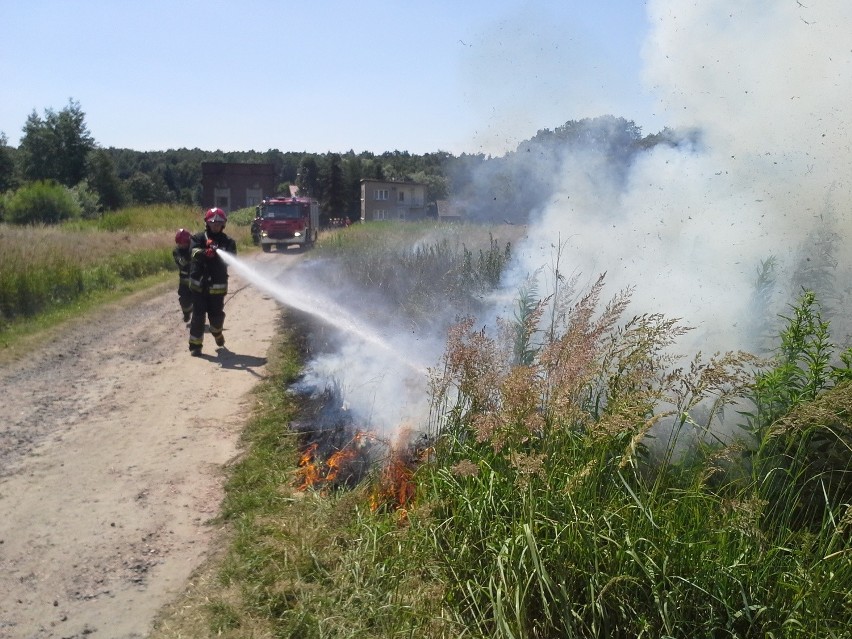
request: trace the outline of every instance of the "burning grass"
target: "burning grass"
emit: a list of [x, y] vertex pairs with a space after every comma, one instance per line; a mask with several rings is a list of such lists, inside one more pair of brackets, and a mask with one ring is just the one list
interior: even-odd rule
[[[391, 521], [406, 522], [399, 555], [427, 557], [430, 579], [442, 588], [442, 614], [475, 636], [783, 636], [843, 636], [852, 610], [852, 600], [844, 584], [852, 577], [852, 551], [849, 534], [852, 449], [849, 444], [848, 367], [830, 367], [836, 356], [816, 357], [827, 345], [801, 338], [799, 352], [786, 346], [781, 354], [824, 362], [796, 376], [798, 383], [816, 394], [795, 395], [796, 408], [764, 433], [755, 433], [727, 446], [694, 438], [691, 445], [704, 456], [674, 452], [680, 434], [710, 432], [753, 392], [755, 378], [774, 380], [772, 366], [785, 366], [783, 359], [765, 363], [743, 352], [693, 357], [684, 367], [670, 347], [686, 329], [658, 315], [619, 320], [629, 301], [629, 291], [617, 296], [600, 310], [600, 283], [562, 305], [561, 321], [542, 333], [509, 326], [498, 336], [488, 336], [469, 319], [450, 332], [443, 370], [434, 374], [433, 389], [444, 416], [430, 458], [399, 466], [389, 457], [362, 496], [374, 514], [368, 525], [381, 529], [386, 525], [372, 499], [402, 493]], [[809, 327], [823, 325], [807, 295], [793, 316], [810, 315]], [[663, 456], [653, 457], [647, 445], [653, 438], [663, 438]], [[776, 587], [782, 573], [790, 589]], [[512, 347], [520, 336], [527, 348]]]
[[312, 395], [301, 395], [302, 416], [310, 419], [291, 422], [291, 427], [299, 436], [299, 455], [293, 486], [300, 491], [317, 491], [324, 495], [343, 489], [353, 489], [363, 482], [368, 486], [370, 511], [404, 511], [415, 496], [414, 473], [427, 457], [430, 449], [427, 438], [422, 434], [417, 435], [408, 429], [401, 428], [398, 436], [392, 441], [376, 432], [354, 423], [352, 415], [341, 407], [342, 399], [337, 388]]

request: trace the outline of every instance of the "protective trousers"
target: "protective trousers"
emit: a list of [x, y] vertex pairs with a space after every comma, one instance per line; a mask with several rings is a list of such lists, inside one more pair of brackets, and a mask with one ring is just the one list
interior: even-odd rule
[[192, 291], [192, 315], [189, 332], [189, 341], [190, 349], [194, 346], [200, 347], [203, 343], [205, 318], [209, 319], [210, 331], [218, 343], [221, 338], [225, 316], [224, 309], [225, 295]]
[[178, 299], [180, 308], [185, 317], [185, 321], [191, 312], [193, 306], [192, 293], [189, 287], [189, 277], [185, 278], [180, 278], [178, 289]]

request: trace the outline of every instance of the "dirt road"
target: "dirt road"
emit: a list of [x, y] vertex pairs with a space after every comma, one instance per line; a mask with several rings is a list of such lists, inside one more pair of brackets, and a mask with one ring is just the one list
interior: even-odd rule
[[[249, 392], [265, 374], [266, 356], [277, 329], [280, 308], [277, 302], [232, 274], [226, 306], [225, 350], [218, 352], [208, 333], [201, 359], [188, 355], [186, 330], [177, 306], [176, 285], [143, 294], [77, 322], [40, 344], [28, 358], [0, 365], [1, 410], [0, 427], [0, 637], [7, 639], [79, 638], [90, 635], [107, 639], [146, 637], [158, 610], [180, 592], [194, 568], [202, 562], [214, 532], [208, 520], [219, 512], [224, 477], [223, 466], [237, 455], [238, 438], [250, 408]], [[252, 255], [251, 261], [272, 274], [286, 269], [299, 256], [273, 253]]]

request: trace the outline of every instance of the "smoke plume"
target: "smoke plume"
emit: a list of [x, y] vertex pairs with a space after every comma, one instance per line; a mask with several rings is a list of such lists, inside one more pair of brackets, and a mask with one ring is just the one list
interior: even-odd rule
[[[656, 95], [678, 145], [659, 144], [632, 156], [627, 166], [589, 148], [565, 148], [551, 154], [528, 154], [540, 188], [553, 188], [543, 207], [532, 212], [525, 242], [514, 246], [514, 261], [504, 279], [503, 300], [512, 299], [530, 273], [545, 273], [559, 254], [561, 271], [590, 284], [604, 271], [610, 294], [634, 286], [631, 314], [662, 313], [695, 328], [678, 348], [686, 354], [742, 349], [759, 352], [768, 348], [761, 340], [805, 287], [815, 290], [831, 322], [836, 342], [846, 345], [850, 327], [845, 309], [850, 295], [850, 213], [852, 162], [850, 139], [852, 52], [848, 37], [852, 5], [844, 0], [808, 3], [753, 0], [735, 3], [712, 0], [690, 3], [650, 0], [647, 5], [652, 26], [644, 49], [645, 79]], [[419, 377], [369, 344], [352, 342], [344, 336], [336, 347], [319, 351], [309, 366], [307, 379], [317, 387], [334, 382], [342, 391], [342, 406], [389, 433], [407, 421], [422, 425], [427, 407], [425, 376]], [[437, 322], [426, 331], [390, 325], [394, 310], [371, 305], [371, 314], [394, 340], [394, 350], [431, 367], [438, 361], [445, 323]], [[482, 318], [486, 325], [495, 315], [512, 316], [509, 306], [499, 305]], [[511, 162], [523, 162], [521, 148]]]
[[[728, 2], [674, 3], [657, 0], [647, 3], [653, 27], [644, 49], [647, 82], [654, 88], [672, 129], [699, 131], [692, 144], [658, 147], [635, 158], [625, 183], [614, 178], [606, 160], [593, 154], [569, 153], [560, 159], [560, 180], [551, 201], [529, 228], [529, 241], [521, 247], [508, 289], [552, 259], [557, 243], [564, 244], [561, 268], [591, 280], [604, 271], [612, 291], [635, 285], [633, 312], [662, 312], [696, 328], [686, 348], [706, 351], [737, 349], [757, 350], [756, 329], [775, 319], [805, 286], [818, 291], [838, 340], [845, 340], [850, 328], [841, 310], [849, 296], [850, 168], [850, 103], [852, 60], [848, 36], [852, 6], [840, 0], [818, 3], [748, 1], [734, 5]], [[757, 274], [762, 262], [771, 258], [777, 266], [769, 309], [753, 306]]]

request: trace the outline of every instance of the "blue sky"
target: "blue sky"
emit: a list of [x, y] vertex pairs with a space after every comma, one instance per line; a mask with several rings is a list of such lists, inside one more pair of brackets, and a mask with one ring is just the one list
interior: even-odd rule
[[642, 85], [642, 48], [648, 25], [644, 2], [633, 0], [551, 0], [532, 2], [517, 0], [350, 1], [332, 0], [287, 1], [245, 0], [238, 2], [181, 0], [0, 0], [0, 71], [5, 94], [0, 104], [0, 129], [15, 147], [29, 113], [63, 109], [71, 98], [81, 103], [89, 130], [99, 145], [151, 151], [185, 147], [229, 151], [278, 149], [284, 151], [407, 151], [418, 154], [435, 151], [501, 154], [544, 128], [552, 129], [570, 120], [609, 114], [633, 120], [646, 133], [654, 133], [667, 124], [655, 108], [654, 96]]

